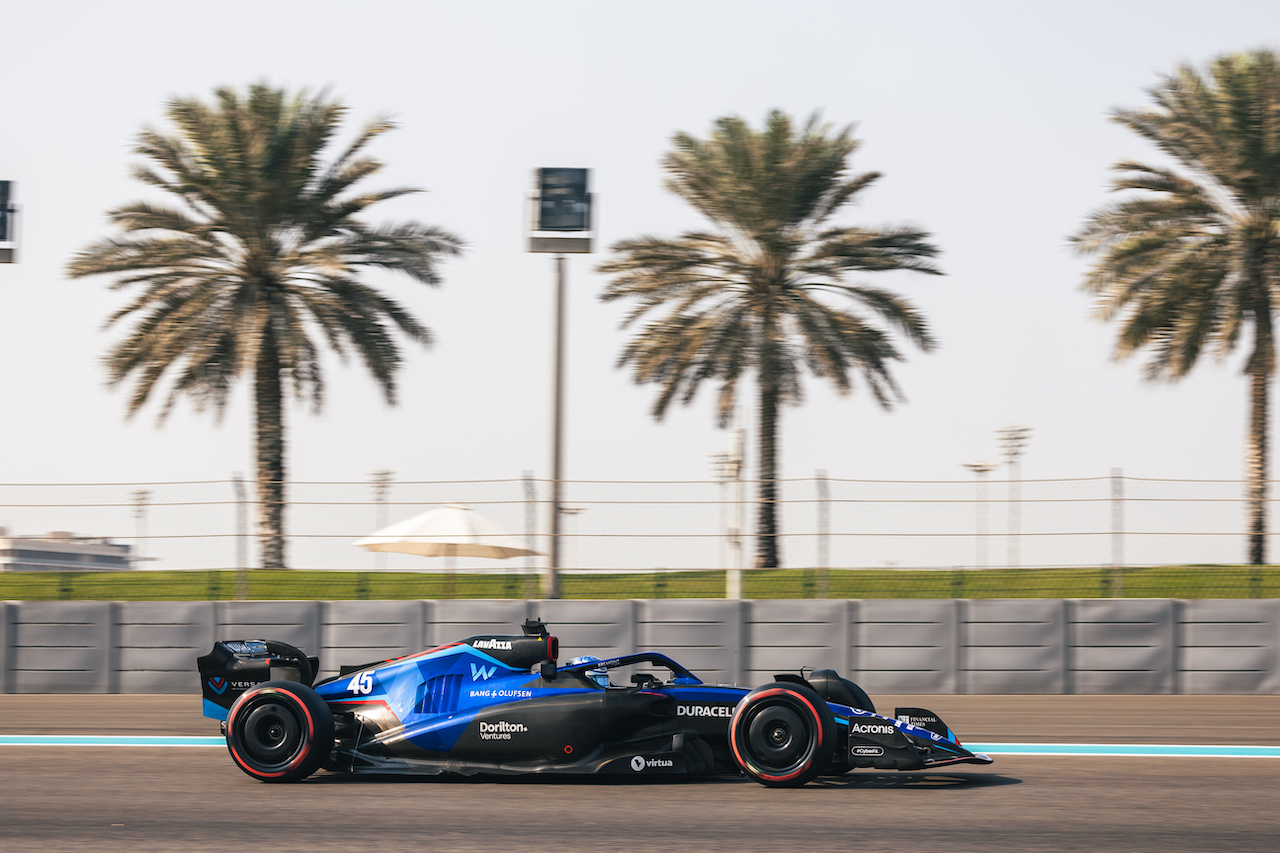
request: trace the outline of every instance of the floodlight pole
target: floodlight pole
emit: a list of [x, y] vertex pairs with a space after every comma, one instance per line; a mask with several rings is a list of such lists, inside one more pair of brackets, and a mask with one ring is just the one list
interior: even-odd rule
[[1019, 461], [1033, 428], [1025, 426], [1009, 426], [995, 430], [1004, 455], [1010, 470], [1009, 481], [1009, 516], [1008, 545], [1009, 551], [1008, 564], [1009, 568], [1019, 568], [1019, 552], [1020, 466]]
[[561, 497], [563, 442], [564, 378], [565, 280], [565, 255], [557, 255], [555, 259], [556, 302], [554, 358], [554, 386], [552, 452], [550, 565], [544, 577], [542, 595], [546, 600], [558, 598], [558, 573], [561, 563]]
[[0, 179], [0, 263], [13, 263], [17, 261], [17, 223], [18, 207], [11, 202], [15, 188], [14, 182]]
[[578, 168], [545, 168], [536, 170], [534, 177], [534, 192], [530, 197], [528, 251], [555, 254], [555, 327], [552, 443], [551, 504], [549, 563], [542, 580], [542, 596], [551, 600], [558, 597], [558, 575], [561, 560], [562, 468], [563, 457], [564, 361], [566, 270], [566, 253], [588, 253], [592, 251], [591, 222], [592, 197], [588, 190], [589, 170]]
[[988, 497], [987, 492], [987, 474], [999, 466], [993, 463], [977, 462], [963, 465], [974, 473], [977, 481], [979, 494], [977, 498], [976, 517], [976, 551], [975, 568], [987, 568]]

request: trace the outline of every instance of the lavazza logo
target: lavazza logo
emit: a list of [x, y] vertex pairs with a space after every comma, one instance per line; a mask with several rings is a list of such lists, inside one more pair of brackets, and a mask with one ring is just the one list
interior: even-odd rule
[[851, 722], [849, 726], [850, 733], [867, 734], [878, 734], [889, 735], [894, 734], [897, 730], [895, 726], [886, 724], [864, 724]]
[[507, 641], [492, 639], [486, 640], [478, 640], [472, 643], [473, 648], [479, 649], [496, 650], [512, 650], [512, 645], [511, 641]]
[[702, 717], [710, 717], [731, 718], [733, 711], [733, 706], [723, 705], [719, 706], [697, 705], [686, 706], [682, 705], [677, 705], [677, 716]]
[[491, 723], [480, 721], [479, 726], [480, 738], [488, 740], [510, 740], [515, 733], [524, 733], [528, 731], [528, 727], [521, 723], [512, 723], [505, 721], [499, 721]]
[[669, 759], [660, 759], [652, 758], [647, 760], [643, 757], [638, 755], [632, 758], [630, 764], [631, 768], [637, 772], [643, 771], [647, 768], [670, 768], [674, 766], [674, 762]]

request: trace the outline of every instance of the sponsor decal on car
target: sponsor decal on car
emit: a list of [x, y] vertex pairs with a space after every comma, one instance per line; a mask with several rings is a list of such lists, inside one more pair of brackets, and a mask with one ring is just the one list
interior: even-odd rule
[[855, 746], [851, 747], [851, 754], [859, 756], [881, 756], [885, 753], [883, 747], [875, 746]]
[[219, 675], [208, 680], [208, 685], [217, 695], [221, 695], [229, 688], [236, 690], [244, 690], [255, 686], [261, 682], [242, 680], [229, 680]]
[[491, 723], [480, 721], [479, 726], [480, 738], [487, 740], [511, 740], [513, 734], [524, 733], [528, 732], [528, 727], [521, 723], [513, 723], [503, 720]]
[[472, 681], [477, 681], [486, 680], [493, 676], [496, 672], [496, 666], [485, 667], [483, 664], [470, 663]]
[[630, 764], [633, 771], [639, 772], [649, 768], [670, 768], [674, 767], [674, 761], [670, 759], [651, 758], [646, 760], [644, 757], [637, 755], [632, 758]]
[[849, 726], [850, 733], [891, 735], [897, 732], [897, 728], [890, 724], [860, 723], [851, 722]]
[[531, 690], [521, 689], [505, 689], [497, 690], [489, 688], [476, 688], [468, 691], [469, 697], [475, 698], [480, 697], [505, 698], [519, 699], [530, 698], [534, 695]]
[[268, 650], [266, 644], [260, 641], [236, 641], [230, 640], [222, 643], [235, 654], [256, 655], [268, 654]]
[[477, 649], [500, 650], [512, 650], [512, 642], [492, 639], [480, 640], [474, 641], [471, 645]]
[[732, 716], [734, 706], [728, 705], [677, 705], [677, 716], [702, 717], [717, 717], [728, 718]]

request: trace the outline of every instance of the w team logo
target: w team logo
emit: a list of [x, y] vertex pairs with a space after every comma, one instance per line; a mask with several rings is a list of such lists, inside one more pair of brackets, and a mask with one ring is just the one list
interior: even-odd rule
[[487, 667], [471, 663], [471, 675], [473, 681], [483, 680], [487, 680], [496, 673], [496, 666]]

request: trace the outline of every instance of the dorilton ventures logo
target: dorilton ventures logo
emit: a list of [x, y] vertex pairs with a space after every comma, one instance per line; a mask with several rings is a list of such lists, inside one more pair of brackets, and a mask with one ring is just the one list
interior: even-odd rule
[[472, 643], [473, 648], [479, 649], [496, 650], [512, 650], [512, 645], [511, 641], [507, 641], [492, 639], [486, 640], [477, 640]]
[[478, 726], [481, 739], [491, 740], [495, 739], [504, 740], [510, 740], [513, 734], [528, 732], [528, 727], [521, 723], [513, 723], [505, 721], [499, 721], [491, 723], [481, 721]]

